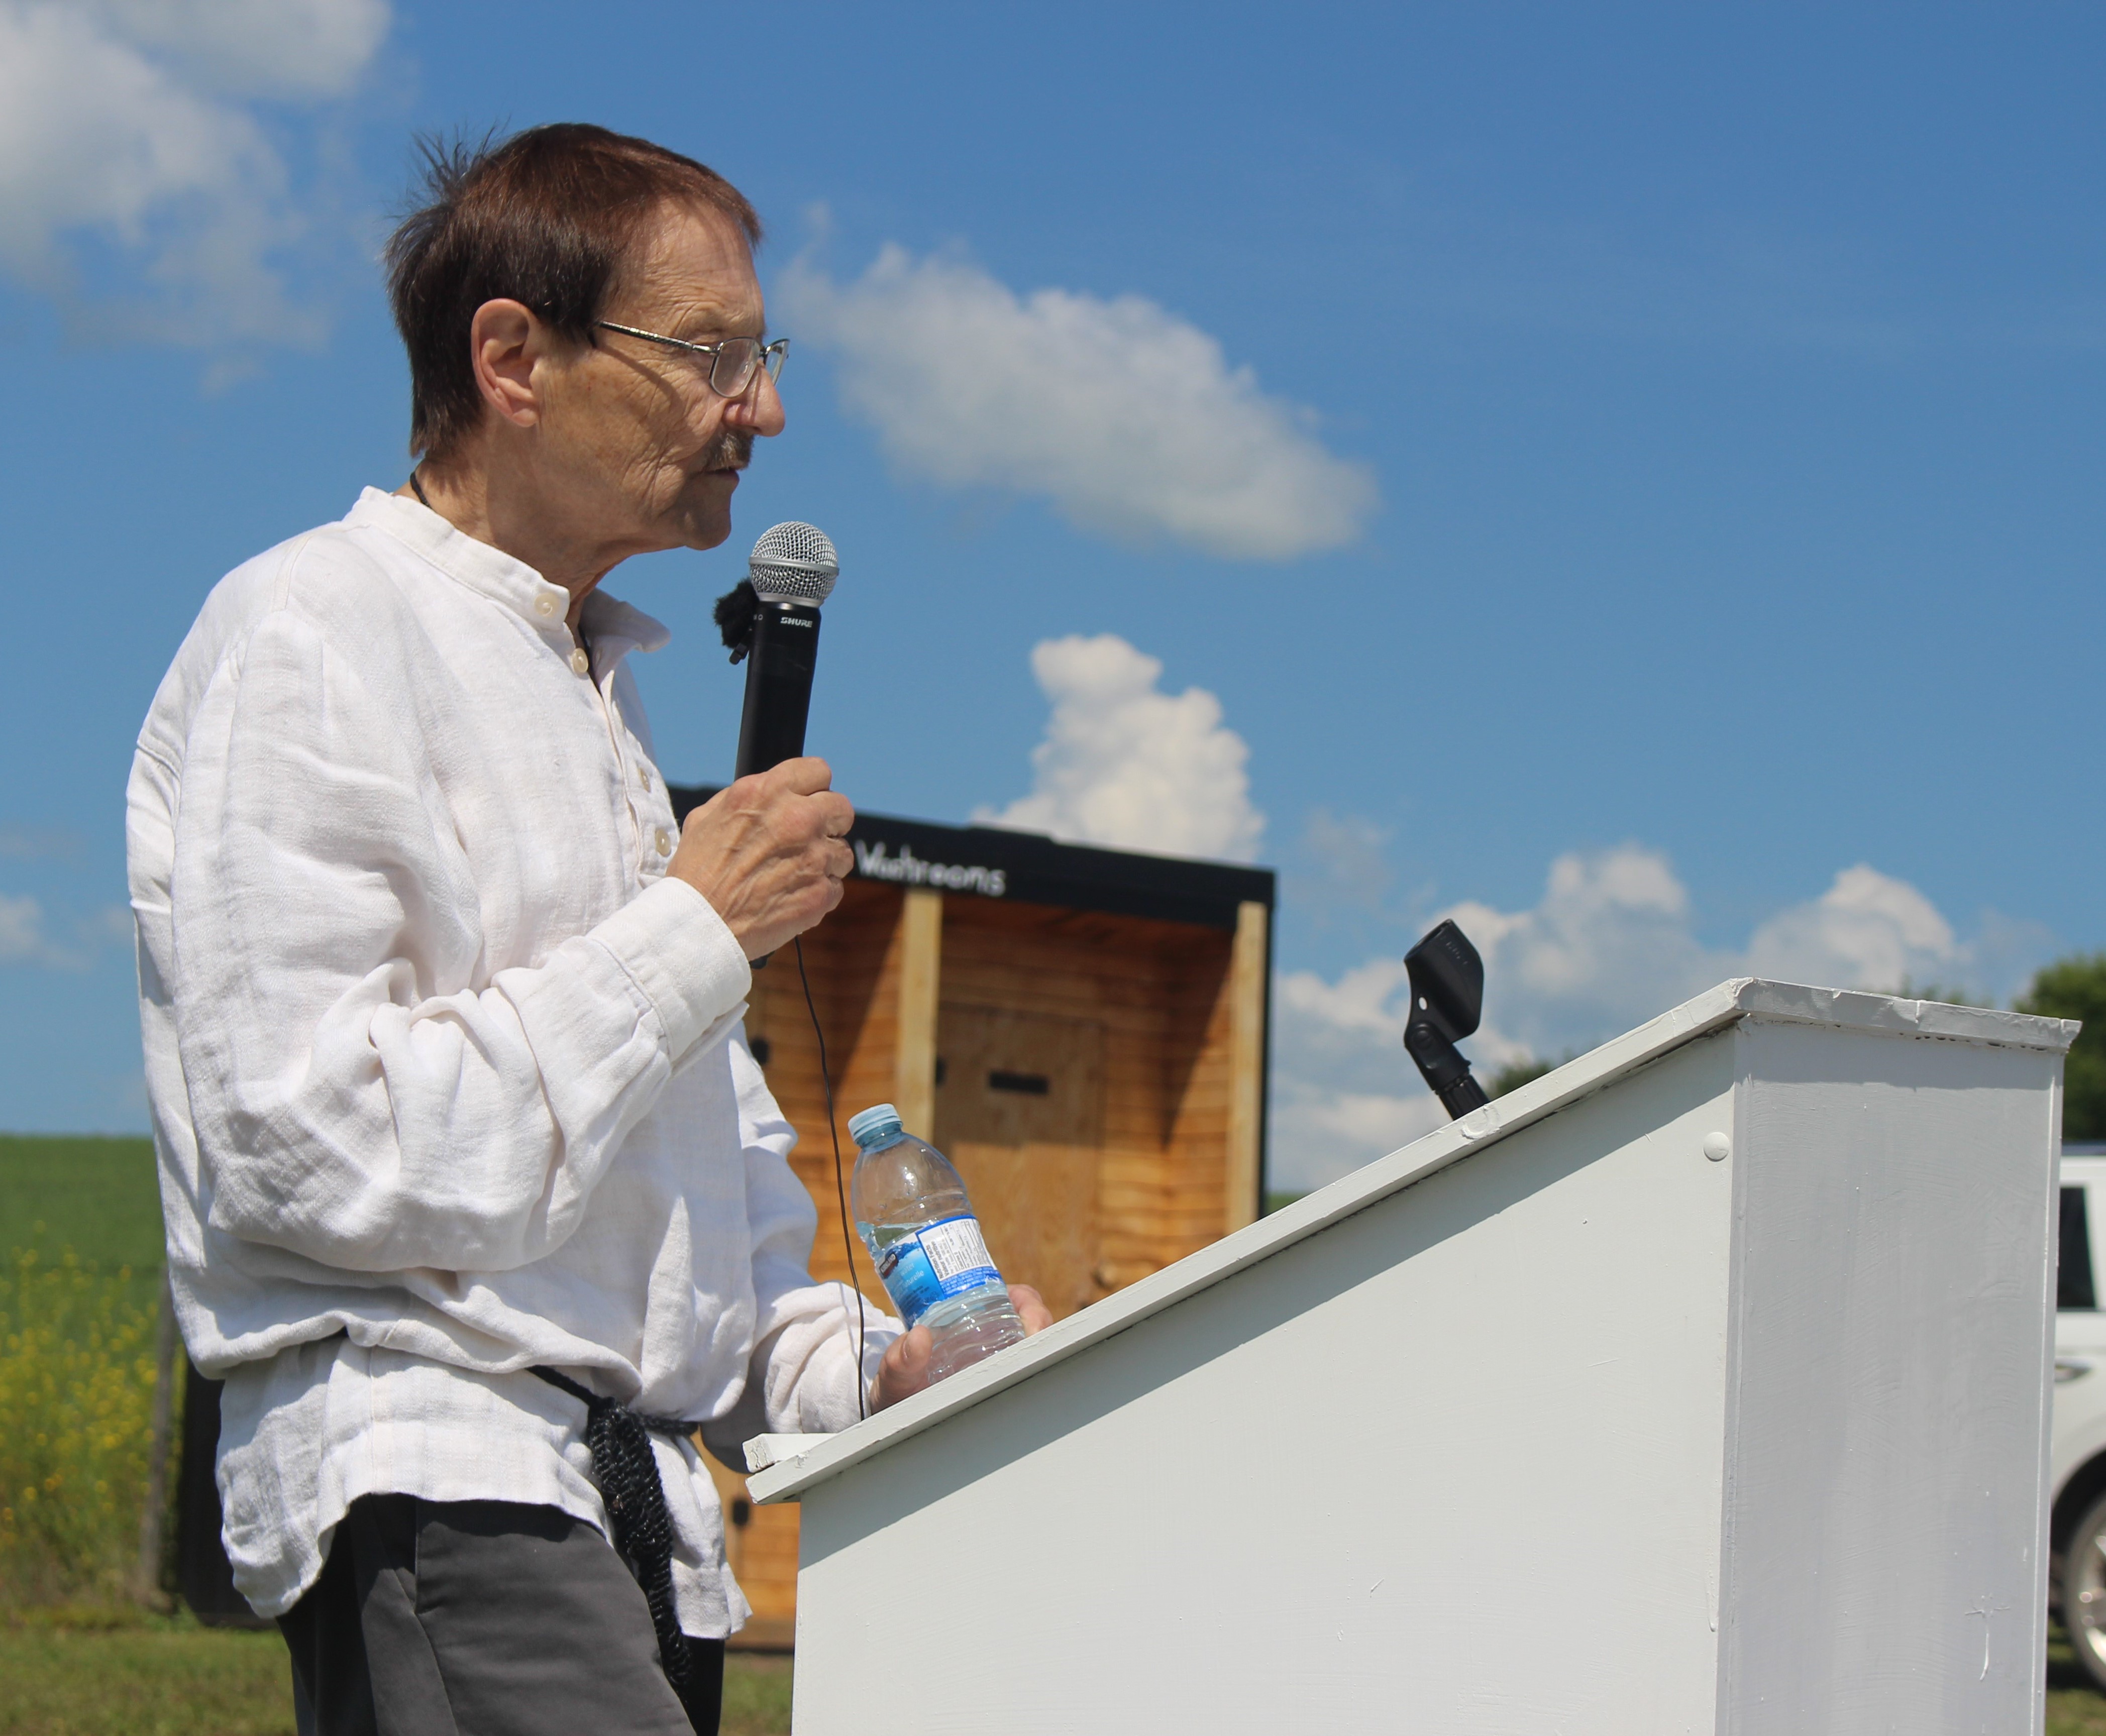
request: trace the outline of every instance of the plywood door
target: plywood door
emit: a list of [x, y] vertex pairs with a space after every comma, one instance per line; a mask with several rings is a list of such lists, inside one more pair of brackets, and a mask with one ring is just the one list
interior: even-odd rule
[[939, 1012], [934, 1141], [957, 1164], [984, 1226], [991, 1251], [1007, 1280], [1037, 1286], [1057, 1318], [1072, 1313], [1105, 1293], [1096, 1278], [1100, 1237], [1098, 1177], [1104, 1132], [1105, 1027], [1097, 1022], [1015, 1011], [988, 1005], [944, 1003]]

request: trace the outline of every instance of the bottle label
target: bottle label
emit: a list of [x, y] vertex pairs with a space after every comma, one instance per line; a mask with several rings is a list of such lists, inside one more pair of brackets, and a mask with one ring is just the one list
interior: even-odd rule
[[945, 1299], [1001, 1282], [999, 1272], [992, 1262], [976, 1218], [968, 1213], [926, 1225], [903, 1235], [882, 1251], [876, 1261], [879, 1275], [906, 1324], [911, 1328], [930, 1308]]

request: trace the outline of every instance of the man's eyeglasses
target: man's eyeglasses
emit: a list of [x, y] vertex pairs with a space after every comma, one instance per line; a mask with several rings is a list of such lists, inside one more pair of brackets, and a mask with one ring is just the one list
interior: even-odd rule
[[598, 327], [709, 359], [708, 380], [713, 391], [731, 400], [743, 396], [752, 384], [757, 368], [764, 367], [771, 380], [779, 378], [789, 344], [786, 338], [766, 342], [751, 337], [733, 337], [710, 344], [700, 344], [602, 320]]

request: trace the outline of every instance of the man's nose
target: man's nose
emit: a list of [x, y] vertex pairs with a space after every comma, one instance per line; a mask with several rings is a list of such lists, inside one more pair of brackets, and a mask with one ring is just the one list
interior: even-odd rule
[[782, 432], [787, 420], [777, 383], [764, 367], [758, 367], [746, 391], [726, 406], [726, 419], [760, 436], [772, 436]]

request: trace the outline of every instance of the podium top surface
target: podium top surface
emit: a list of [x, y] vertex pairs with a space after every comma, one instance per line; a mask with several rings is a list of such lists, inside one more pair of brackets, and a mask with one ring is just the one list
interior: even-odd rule
[[2064, 1054], [2081, 1028], [2077, 1022], [1745, 978], [1728, 980], [1640, 1027], [1067, 1318], [1025, 1341], [836, 1435], [814, 1438], [811, 1447], [750, 1478], [750, 1494], [762, 1503], [793, 1498], [899, 1442], [1213, 1285], [1508, 1134], [1539, 1121], [1681, 1046], [1746, 1018]]

